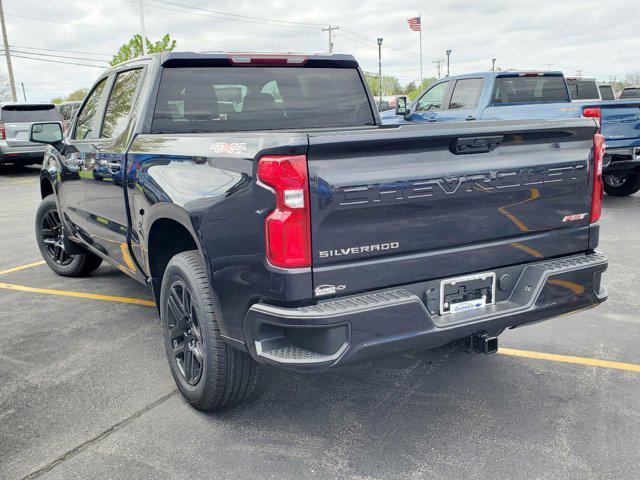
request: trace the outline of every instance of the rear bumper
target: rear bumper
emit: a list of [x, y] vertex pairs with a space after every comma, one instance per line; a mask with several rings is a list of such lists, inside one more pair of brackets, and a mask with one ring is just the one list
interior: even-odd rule
[[11, 163], [25, 161], [42, 161], [46, 149], [46, 145], [39, 145], [24, 147], [11, 147], [6, 145], [6, 142], [1, 142], [5, 144], [0, 144], [0, 163]]
[[607, 148], [603, 169], [603, 173], [611, 173], [615, 172], [628, 173], [635, 171], [640, 171], [640, 146], [634, 146], [632, 147], [627, 147]]
[[439, 315], [439, 304], [432, 299], [439, 296], [440, 280], [432, 281], [320, 302], [316, 305], [296, 308], [288, 308], [260, 303], [252, 306], [245, 317], [245, 335], [249, 352], [258, 361], [300, 370], [320, 370], [405, 350], [433, 348], [464, 337], [485, 332], [493, 332], [506, 328], [544, 320], [595, 306], [607, 299], [607, 293], [601, 285], [601, 274], [606, 270], [608, 263], [606, 256], [598, 253], [569, 256], [531, 264], [495, 270], [499, 280], [496, 295], [496, 304], [469, 312]]

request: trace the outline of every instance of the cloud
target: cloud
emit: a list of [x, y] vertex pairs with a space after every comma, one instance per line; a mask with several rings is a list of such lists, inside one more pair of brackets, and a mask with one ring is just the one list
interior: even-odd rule
[[[419, 78], [418, 33], [408, 29], [406, 19], [423, 13], [423, 59], [425, 76], [435, 76], [435, 59], [444, 57], [446, 49], [452, 49], [451, 64], [453, 74], [489, 69], [492, 57], [504, 68], [563, 70], [568, 75], [582, 69], [584, 74], [606, 79], [611, 75], [621, 78], [627, 73], [640, 69], [637, 53], [640, 47], [636, 18], [620, 14], [638, 10], [640, 0], [614, 0], [604, 3], [599, 0], [519, 0], [455, 0], [418, 3], [405, 2], [393, 4], [385, 0], [325, 0], [320, 2], [225, 0], [173, 0], [169, 3], [145, 0], [145, 18], [148, 36], [154, 40], [168, 32], [177, 40], [179, 51], [264, 51], [327, 52], [328, 37], [320, 25], [339, 25], [334, 40], [336, 53], [353, 53], [366, 71], [377, 71], [377, 37], [383, 37], [383, 66], [385, 73], [398, 76], [403, 84]], [[112, 54], [139, 29], [137, 1], [117, 0], [59, 0], [49, 3], [35, 0], [4, 0], [10, 45], [15, 47], [32, 47], [93, 53], [87, 55], [63, 53], [56, 54], [102, 60], [109, 59], [94, 53]], [[94, 68], [14, 58], [14, 71], [18, 85], [23, 81], [29, 100], [46, 100], [92, 84], [100, 71]], [[189, 5], [207, 10], [319, 25], [270, 24], [187, 8]], [[55, 60], [82, 62], [77, 60], [40, 57]]]

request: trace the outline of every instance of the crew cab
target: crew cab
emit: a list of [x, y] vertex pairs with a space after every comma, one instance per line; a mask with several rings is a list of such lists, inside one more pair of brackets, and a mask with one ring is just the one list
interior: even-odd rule
[[603, 175], [605, 192], [610, 195], [617, 196], [626, 196], [634, 194], [640, 190], [640, 98], [633, 99], [626, 96], [621, 96], [621, 100], [602, 100], [601, 92], [595, 79], [582, 77], [572, 77], [567, 79], [572, 100], [580, 104], [582, 115], [596, 118], [601, 126], [601, 132], [604, 136], [607, 147], [607, 153], [604, 160]]
[[44, 259], [55, 272], [64, 276], [91, 275], [104, 260], [151, 288], [158, 308], [170, 370], [183, 396], [198, 410], [218, 410], [240, 402], [252, 392], [260, 362], [301, 371], [319, 371], [406, 350], [431, 348], [458, 340], [478, 351], [495, 352], [498, 336], [503, 330], [598, 306], [608, 297], [600, 279], [609, 262], [597, 250], [602, 199], [601, 164], [605, 146], [594, 119], [485, 121], [383, 126], [357, 61], [350, 56], [172, 53], [143, 57], [118, 65], [102, 74], [85, 99], [65, 138], [57, 121], [32, 125], [31, 140], [49, 144], [40, 179], [43, 199], [36, 216], [36, 237]]
[[[381, 114], [382, 122], [386, 124], [425, 122], [433, 123], [451, 121], [496, 120], [573, 118], [580, 116], [579, 108], [572, 104], [562, 72], [546, 72], [492, 71], [447, 77], [429, 86], [406, 108]], [[400, 102], [405, 104], [406, 99]]]

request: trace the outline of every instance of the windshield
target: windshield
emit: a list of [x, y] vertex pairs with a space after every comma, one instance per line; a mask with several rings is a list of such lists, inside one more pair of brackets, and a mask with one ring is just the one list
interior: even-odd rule
[[567, 80], [567, 84], [572, 101], [573, 100], [581, 100], [600, 99], [599, 92], [596, 82], [592, 80]]
[[625, 88], [622, 93], [620, 97], [620, 99], [631, 99], [640, 98], [640, 88]]
[[151, 128], [152, 133], [185, 133], [326, 127], [348, 127], [374, 124], [374, 117], [364, 85], [356, 69], [333, 68], [251, 67], [195, 67], [191, 68], [164, 68]]

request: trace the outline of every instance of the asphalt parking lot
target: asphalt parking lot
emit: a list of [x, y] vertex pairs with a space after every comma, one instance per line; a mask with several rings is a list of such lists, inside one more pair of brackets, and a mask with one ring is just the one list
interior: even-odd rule
[[640, 306], [638, 262], [640, 230], [640, 194], [625, 198], [606, 197], [600, 248], [612, 261], [604, 280], [611, 297], [603, 307], [505, 333], [500, 339], [502, 354], [486, 356], [450, 348], [407, 354], [325, 374], [303, 375], [263, 366], [256, 394], [242, 406], [221, 415], [204, 415], [188, 407], [176, 391], [165, 358], [157, 316], [147, 289], [107, 265], [86, 279], [56, 277], [41, 261], [33, 233], [34, 214], [40, 199], [35, 168], [0, 171], [0, 425], [0, 478], [221, 478], [494, 479], [640, 479]]

